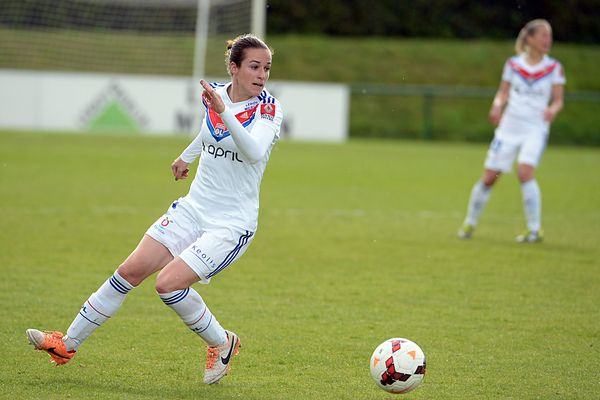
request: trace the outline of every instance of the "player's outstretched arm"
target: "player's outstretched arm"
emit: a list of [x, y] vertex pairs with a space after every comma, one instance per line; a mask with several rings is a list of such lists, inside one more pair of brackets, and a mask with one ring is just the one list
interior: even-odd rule
[[247, 131], [237, 119], [230, 109], [226, 108], [220, 115], [223, 121], [227, 127], [235, 143], [240, 150], [252, 163], [261, 160], [267, 152], [276, 134], [275, 130], [260, 123], [262, 121], [257, 121], [254, 126], [251, 133]]

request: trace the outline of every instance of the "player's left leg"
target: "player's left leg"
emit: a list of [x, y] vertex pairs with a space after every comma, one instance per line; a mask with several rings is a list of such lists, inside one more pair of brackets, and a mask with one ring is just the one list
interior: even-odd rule
[[541, 192], [537, 181], [534, 177], [535, 167], [527, 164], [518, 164], [518, 174], [521, 185], [523, 204], [527, 228], [519, 235], [515, 238], [519, 242], [538, 242], [542, 240], [543, 235], [541, 227]]
[[223, 270], [229, 265], [235, 261], [244, 253], [252, 239], [253, 233], [247, 231], [238, 235], [234, 234], [227, 230], [204, 233], [199, 239], [185, 250], [162, 270], [157, 278], [156, 289], [163, 302], [174, 310], [191, 330], [200, 336], [208, 345], [204, 382], [208, 384], [216, 383], [229, 371], [232, 358], [237, 354], [240, 343], [238, 336], [233, 332], [223, 329], [200, 295], [190, 286], [197, 282], [208, 283], [212, 277]]
[[542, 204], [540, 187], [535, 177], [535, 172], [545, 148], [547, 135], [533, 135], [529, 140], [524, 143], [518, 158], [518, 165], [517, 170], [522, 192], [523, 205], [527, 227], [523, 233], [517, 236], [516, 240], [520, 242], [538, 242], [542, 240], [543, 234], [541, 227], [541, 210]]
[[227, 334], [205, 303], [202, 297], [191, 286], [200, 279], [197, 273], [191, 268], [180, 257], [176, 257], [173, 261], [166, 266], [159, 274], [156, 283], [156, 290], [163, 303], [173, 309], [180, 317], [185, 324], [195, 333], [202, 337], [209, 346], [216, 346], [225, 344], [227, 341]]

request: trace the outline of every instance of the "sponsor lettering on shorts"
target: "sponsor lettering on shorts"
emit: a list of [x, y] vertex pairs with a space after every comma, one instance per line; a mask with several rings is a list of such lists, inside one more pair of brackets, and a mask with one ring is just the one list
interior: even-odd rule
[[193, 254], [208, 267], [212, 269], [216, 268], [217, 264], [215, 260], [202, 250], [198, 245], [194, 244], [190, 249], [192, 250], [192, 254]]

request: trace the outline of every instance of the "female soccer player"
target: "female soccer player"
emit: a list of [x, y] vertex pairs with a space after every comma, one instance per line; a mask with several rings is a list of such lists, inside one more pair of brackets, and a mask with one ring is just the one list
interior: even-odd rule
[[517, 38], [515, 47], [517, 55], [508, 59], [504, 67], [501, 84], [492, 104], [489, 114], [489, 119], [497, 128], [489, 149], [482, 178], [476, 182], [471, 192], [466, 218], [458, 233], [460, 238], [465, 239], [472, 236], [480, 214], [488, 200], [492, 186], [504, 172], [510, 172], [512, 165], [517, 157], [517, 173], [521, 186], [527, 229], [515, 239], [519, 242], [538, 242], [542, 240], [541, 219], [541, 196], [539, 187], [534, 175], [547, 142], [550, 124], [563, 106], [563, 86], [566, 82], [562, 66], [558, 61], [548, 56], [552, 41], [552, 32], [550, 24], [546, 20], [537, 19], [529, 22], [522, 28]]
[[226, 63], [232, 81], [226, 84], [209, 84], [202, 79], [202, 99], [206, 112], [199, 134], [171, 165], [175, 180], [186, 179], [190, 164], [201, 155], [196, 175], [186, 196], [173, 202], [163, 216], [150, 226], [137, 247], [97, 291], [87, 299], [64, 335], [59, 332], [44, 332], [34, 329], [27, 329], [28, 340], [38, 349], [46, 351], [54, 363], [61, 365], [67, 363], [75, 354], [81, 344], [119, 309], [127, 294], [149, 276], [158, 271], [155, 288], [162, 301], [176, 312], [187, 326], [207, 343], [208, 347], [204, 382], [210, 384], [218, 382], [229, 370], [232, 358], [237, 352], [241, 342], [235, 332], [223, 329], [200, 295], [190, 286], [197, 282], [207, 283], [216, 275], [241, 257], [251, 243], [257, 228], [260, 183], [273, 146], [278, 138], [283, 117], [281, 105], [265, 88], [271, 70], [272, 52], [263, 41], [252, 35], [243, 35], [228, 43]]

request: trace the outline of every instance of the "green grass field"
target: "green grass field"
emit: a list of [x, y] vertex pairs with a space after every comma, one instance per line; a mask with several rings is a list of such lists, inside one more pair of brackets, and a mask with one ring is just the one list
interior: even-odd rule
[[188, 142], [188, 138], [106, 137], [86, 135], [52, 135], [0, 132], [0, 209], [4, 221], [0, 236], [0, 270], [1, 334], [5, 357], [0, 366], [0, 397], [14, 399], [232, 399], [391, 399], [371, 381], [368, 365], [370, 354], [383, 339], [406, 336], [420, 344], [427, 356], [428, 373], [422, 386], [402, 398], [421, 399], [593, 399], [600, 393], [600, 149], [548, 148], [538, 175], [543, 194], [546, 241], [538, 245], [519, 245], [513, 238], [524, 227], [519, 190], [514, 174], [505, 177], [497, 186], [473, 241], [459, 241], [456, 237], [471, 186], [479, 175], [486, 145], [475, 144], [353, 140], [343, 146], [284, 142], [277, 144], [263, 181], [260, 226], [254, 243], [242, 259], [199, 290], [223, 325], [241, 335], [243, 346], [229, 376], [219, 385], [205, 386], [201, 382], [205, 354], [204, 345], [155, 294], [152, 278], [133, 291], [120, 311], [82, 346], [75, 360], [63, 367], [52, 367], [46, 355], [34, 351], [23, 334], [28, 327], [65, 330], [85, 299], [107, 278], [134, 247], [149, 224], [165, 210], [171, 200], [186, 193], [190, 181], [174, 182], [168, 166]]

